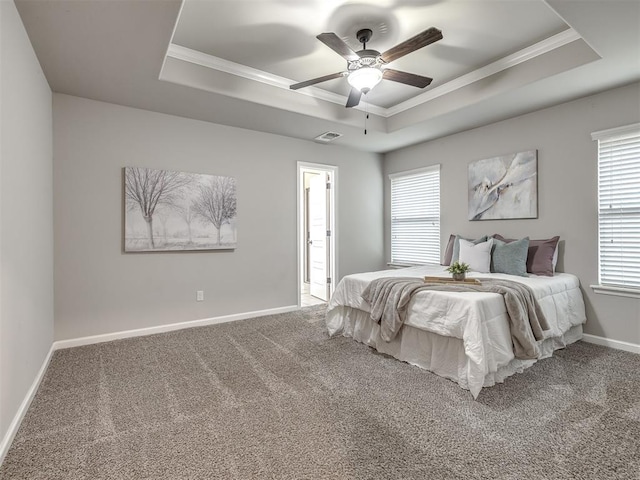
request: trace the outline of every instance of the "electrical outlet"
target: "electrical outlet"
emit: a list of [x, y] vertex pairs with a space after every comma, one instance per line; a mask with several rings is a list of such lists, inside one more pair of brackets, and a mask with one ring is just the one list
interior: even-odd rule
[[204, 299], [204, 292], [200, 290], [198, 292], [197, 290], [196, 299], [198, 301], [203, 301]]

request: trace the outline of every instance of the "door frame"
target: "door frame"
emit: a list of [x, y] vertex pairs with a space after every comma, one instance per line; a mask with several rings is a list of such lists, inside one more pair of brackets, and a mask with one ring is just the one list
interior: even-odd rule
[[303, 177], [305, 172], [318, 173], [325, 173], [329, 174], [331, 185], [329, 196], [329, 229], [331, 232], [328, 243], [330, 251], [329, 258], [329, 263], [327, 267], [331, 281], [329, 284], [329, 293], [332, 294], [335, 288], [337, 274], [338, 254], [336, 247], [338, 234], [336, 221], [337, 201], [338, 167], [336, 166], [297, 161], [297, 187], [296, 192], [297, 200], [296, 204], [297, 216], [297, 238], [296, 242], [297, 246], [297, 300], [298, 308], [301, 308], [301, 290], [303, 279], [304, 246], [305, 238], [304, 226], [305, 214], [303, 207], [305, 191]]

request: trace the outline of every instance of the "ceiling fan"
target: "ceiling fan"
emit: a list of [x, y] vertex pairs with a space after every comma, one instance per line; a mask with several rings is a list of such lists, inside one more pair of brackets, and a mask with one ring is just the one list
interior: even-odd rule
[[347, 60], [347, 70], [298, 83], [291, 85], [290, 89], [296, 90], [305, 87], [337, 78], [346, 76], [348, 82], [352, 87], [346, 104], [347, 108], [358, 105], [362, 95], [368, 92], [383, 79], [389, 80], [421, 88], [426, 87], [432, 82], [432, 78], [387, 68], [387, 64], [414, 51], [437, 41], [443, 38], [442, 33], [439, 29], [432, 27], [382, 53], [365, 47], [373, 33], [371, 29], [362, 29], [357, 32], [356, 37], [363, 46], [362, 50], [355, 52], [342, 40], [334, 33], [323, 33], [315, 37]]

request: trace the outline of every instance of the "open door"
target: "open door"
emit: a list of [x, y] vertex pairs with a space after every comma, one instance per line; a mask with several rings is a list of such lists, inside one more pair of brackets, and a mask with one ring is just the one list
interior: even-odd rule
[[298, 306], [303, 307], [313, 306], [328, 301], [333, 293], [337, 263], [336, 239], [337, 235], [335, 220], [337, 207], [336, 186], [338, 179], [338, 167], [324, 164], [297, 162], [298, 178], [297, 196], [298, 200], [297, 212], [298, 218], [297, 227], [298, 249]]
[[310, 295], [328, 302], [330, 294], [329, 290], [331, 281], [329, 273], [330, 253], [330, 243], [329, 193], [330, 181], [326, 171], [312, 177], [310, 182], [308, 200], [308, 221], [309, 231], [308, 238]]

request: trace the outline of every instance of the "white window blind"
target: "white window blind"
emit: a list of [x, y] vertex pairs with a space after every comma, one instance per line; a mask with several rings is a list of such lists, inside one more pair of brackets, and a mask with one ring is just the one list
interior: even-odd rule
[[598, 141], [598, 212], [599, 234], [599, 281], [601, 285], [606, 286], [640, 289], [640, 123], [629, 126], [593, 133], [592, 138]]
[[407, 265], [433, 263], [438, 264], [440, 260], [440, 164], [428, 168], [390, 175], [391, 187], [391, 263], [398, 265]]

